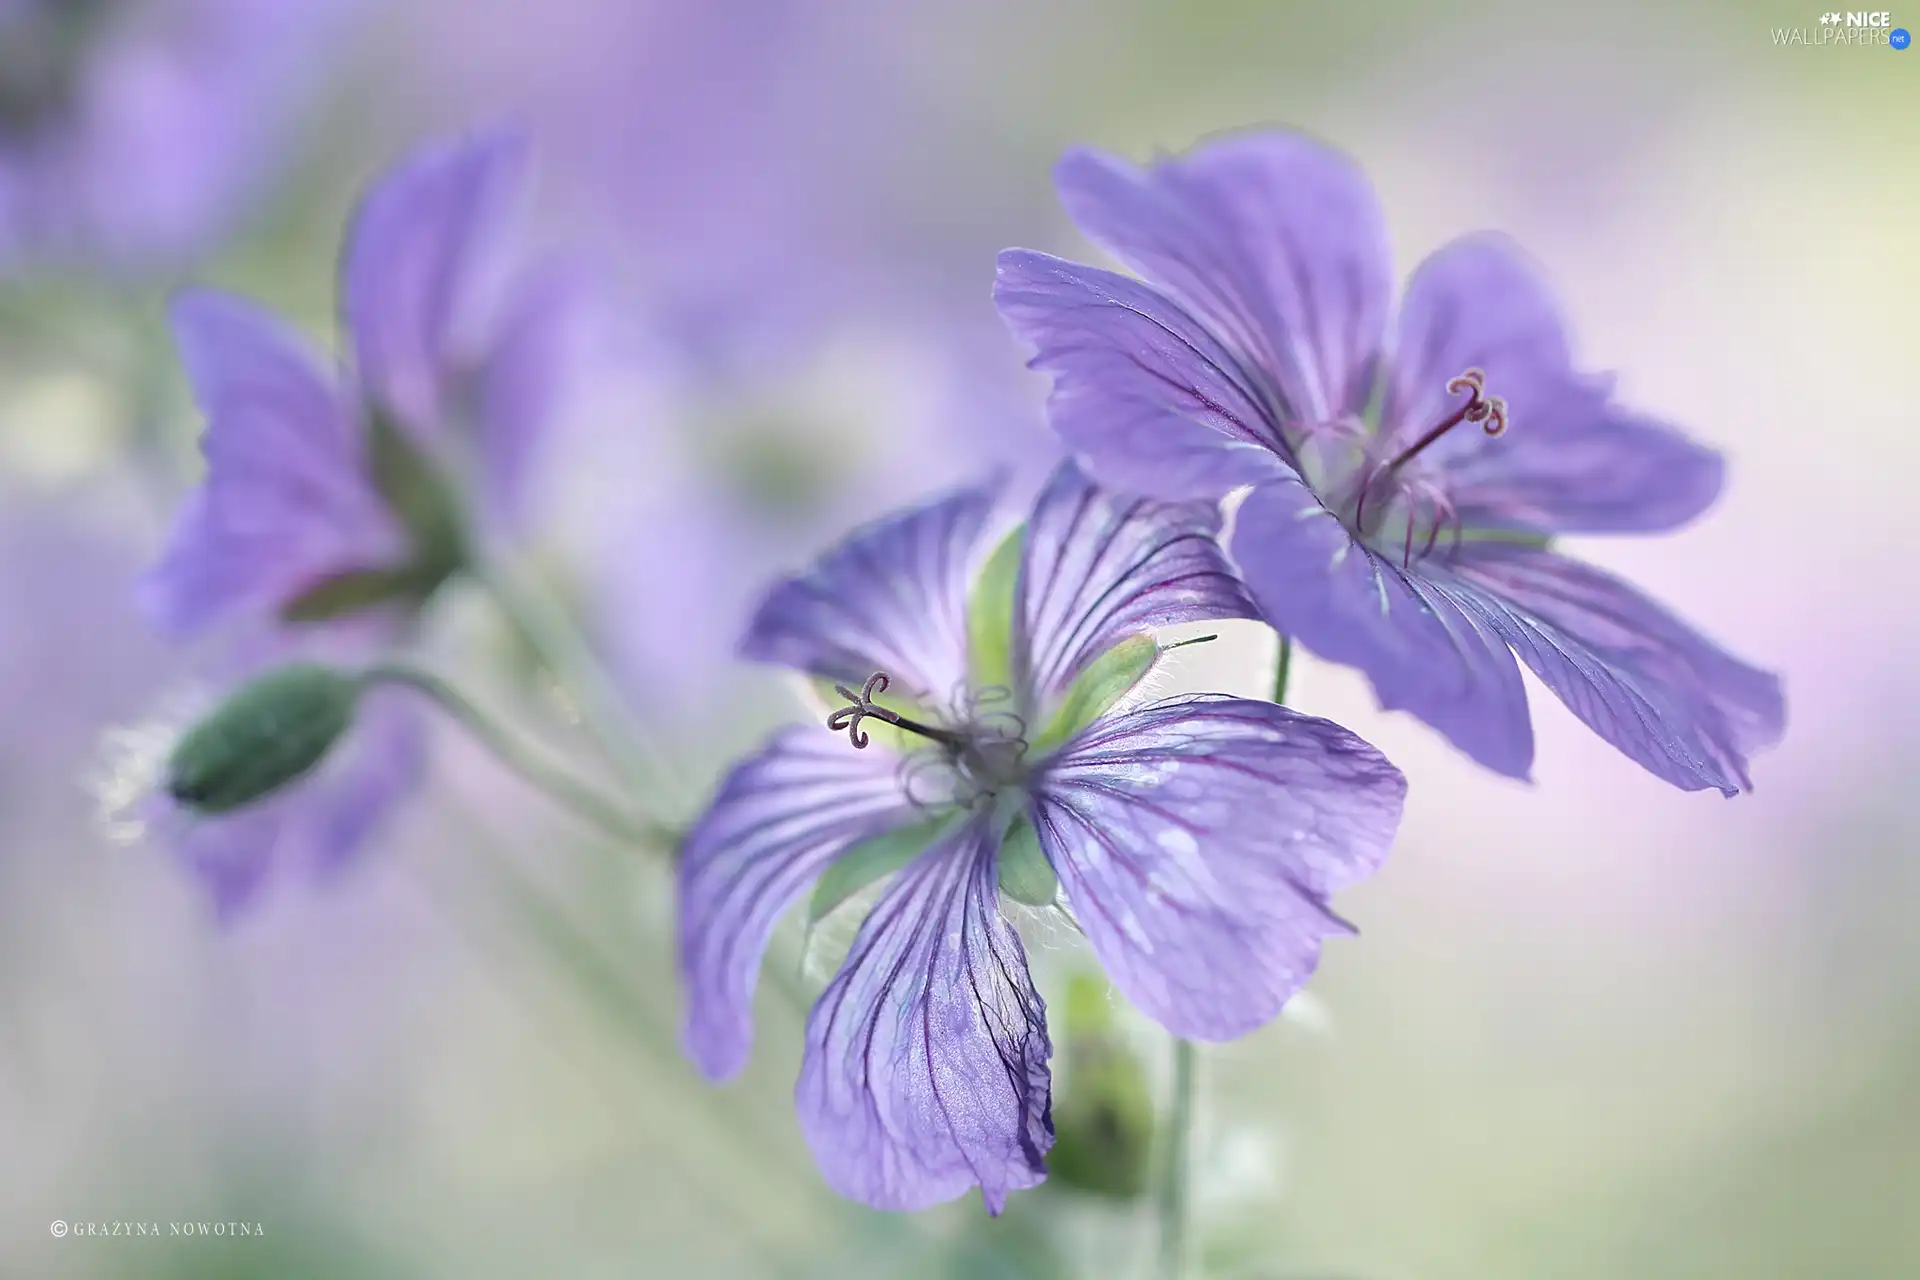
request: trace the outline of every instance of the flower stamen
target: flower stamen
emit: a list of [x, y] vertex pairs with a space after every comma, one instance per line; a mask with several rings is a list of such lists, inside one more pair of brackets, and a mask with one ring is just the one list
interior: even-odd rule
[[1468, 394], [1467, 402], [1427, 431], [1410, 446], [1385, 464], [1381, 474], [1388, 477], [1462, 422], [1478, 422], [1488, 436], [1496, 437], [1504, 433], [1508, 425], [1508, 405], [1502, 397], [1485, 395], [1485, 375], [1482, 370], [1470, 367], [1447, 382], [1446, 389], [1450, 395]]

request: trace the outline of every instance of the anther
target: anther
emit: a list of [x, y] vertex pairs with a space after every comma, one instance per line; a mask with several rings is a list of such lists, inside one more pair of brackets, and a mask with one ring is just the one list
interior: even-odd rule
[[1477, 368], [1469, 368], [1447, 381], [1446, 390], [1451, 395], [1468, 394], [1467, 402], [1426, 432], [1410, 446], [1386, 464], [1381, 474], [1390, 475], [1463, 421], [1479, 423], [1487, 436], [1499, 436], [1507, 429], [1509, 419], [1507, 403], [1501, 396], [1485, 396], [1485, 373]]

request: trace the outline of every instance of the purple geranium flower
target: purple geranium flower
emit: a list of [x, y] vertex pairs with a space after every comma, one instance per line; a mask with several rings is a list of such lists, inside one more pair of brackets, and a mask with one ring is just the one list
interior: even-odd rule
[[19, 257], [87, 258], [134, 266], [197, 252], [224, 230], [265, 171], [285, 149], [284, 137], [332, 27], [354, 0], [0, 0], [0, 264]]
[[[418, 607], [464, 562], [474, 518], [497, 524], [515, 518], [527, 460], [555, 395], [564, 292], [554, 278], [515, 272], [506, 262], [503, 219], [522, 172], [522, 149], [498, 138], [420, 152], [374, 187], [362, 204], [345, 254], [341, 306], [351, 358], [337, 376], [302, 339], [247, 302], [211, 292], [187, 293], [172, 308], [175, 338], [208, 424], [203, 441], [207, 476], [178, 519], [166, 552], [140, 584], [141, 603], [160, 626], [176, 634], [200, 633], [218, 623], [238, 623], [276, 659], [320, 648], [328, 658], [376, 653], [406, 636]], [[221, 868], [215, 882], [253, 883], [233, 849], [311, 843], [333, 861], [350, 854], [413, 775], [421, 728], [405, 706], [372, 709], [341, 750], [346, 762], [257, 811], [196, 823], [188, 837], [190, 863]], [[458, 495], [471, 489], [484, 500], [472, 513]]]
[[1683, 524], [1710, 506], [1722, 486], [1722, 459], [1663, 424], [1613, 403], [1611, 380], [1574, 369], [1564, 325], [1532, 266], [1503, 238], [1464, 237], [1432, 254], [1414, 273], [1388, 337], [1392, 282], [1383, 219], [1365, 178], [1345, 156], [1298, 134], [1267, 132], [1231, 136], [1145, 169], [1083, 150], [1063, 159], [1056, 178], [1069, 212], [1086, 233], [1154, 284], [1020, 249], [1002, 253], [995, 295], [1003, 315], [1055, 381], [1049, 410], [1056, 429], [1104, 480], [1127, 490], [1167, 497], [1218, 497], [1248, 485], [1230, 548], [1266, 618], [1319, 655], [1365, 671], [1383, 707], [1410, 709], [1490, 769], [1525, 778], [1534, 754], [1530, 720], [1515, 654], [1593, 731], [1660, 777], [1684, 789], [1748, 789], [1748, 756], [1779, 739], [1785, 715], [1779, 680], [1734, 658], [1622, 581], [1551, 549], [1556, 534], [1664, 531]]
[[1323, 936], [1348, 931], [1326, 899], [1379, 866], [1398, 823], [1405, 780], [1378, 752], [1341, 727], [1263, 702], [1192, 696], [1116, 710], [1159, 655], [1147, 627], [1252, 614], [1216, 543], [1216, 507], [1114, 498], [1063, 466], [1040, 496], [1023, 533], [984, 558], [996, 496], [989, 487], [967, 489], [870, 525], [765, 598], [742, 652], [841, 685], [831, 729], [788, 728], [731, 773], [685, 842], [680, 877], [681, 965], [690, 994], [685, 1042], [703, 1071], [721, 1079], [740, 1069], [749, 1048], [751, 990], [774, 923], [812, 881], [814, 917], [885, 872], [898, 869], [809, 1018], [797, 1098], [803, 1127], [828, 1180], [842, 1193], [880, 1208], [915, 1210], [979, 1186], [990, 1210], [1041, 1180], [1051, 1136], [1048, 1032], [1019, 937], [998, 906], [1002, 892], [1037, 906], [1063, 899], [1122, 992], [1177, 1035], [1229, 1039], [1269, 1020], [1314, 970]]

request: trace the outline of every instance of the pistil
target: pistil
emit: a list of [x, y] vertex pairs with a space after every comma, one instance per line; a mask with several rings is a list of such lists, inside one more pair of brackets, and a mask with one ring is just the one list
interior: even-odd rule
[[950, 731], [921, 723], [872, 702], [876, 694], [885, 692], [891, 682], [885, 672], [875, 671], [857, 694], [844, 685], [836, 685], [834, 690], [850, 704], [836, 710], [826, 720], [827, 727], [836, 732], [846, 730], [855, 749], [863, 749], [869, 745], [870, 737], [858, 727], [863, 719], [874, 718], [943, 745], [956, 752], [965, 751], [968, 745], [966, 739]]

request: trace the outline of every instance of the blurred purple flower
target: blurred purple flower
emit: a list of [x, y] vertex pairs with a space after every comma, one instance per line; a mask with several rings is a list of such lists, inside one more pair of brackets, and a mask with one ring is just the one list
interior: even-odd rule
[[[515, 272], [507, 259], [503, 217], [521, 179], [522, 149], [507, 140], [491, 139], [419, 152], [376, 185], [361, 205], [345, 252], [341, 309], [351, 356], [338, 376], [297, 336], [248, 302], [208, 291], [185, 294], [172, 309], [182, 360], [208, 422], [203, 441], [208, 473], [178, 518], [165, 554], [138, 586], [142, 606], [163, 629], [179, 635], [201, 633], [218, 623], [239, 623], [273, 661], [321, 650], [329, 660], [371, 656], [406, 637], [418, 607], [461, 565], [476, 524], [510, 524], [519, 509], [523, 477], [554, 397], [566, 293], [554, 279]], [[196, 824], [185, 840], [187, 861], [208, 873], [222, 901], [256, 884], [269, 850], [310, 847], [324, 864], [345, 859], [416, 776], [422, 728], [405, 705], [365, 715], [332, 770], [258, 809]], [[471, 490], [483, 499], [472, 513], [461, 495]]]
[[1533, 757], [1532, 729], [1515, 654], [1594, 732], [1658, 776], [1684, 789], [1749, 789], [1748, 756], [1780, 738], [1785, 710], [1778, 678], [1738, 661], [1622, 581], [1550, 549], [1556, 534], [1669, 531], [1709, 508], [1722, 486], [1722, 459], [1669, 427], [1611, 402], [1612, 380], [1575, 371], [1563, 322], [1531, 265], [1506, 240], [1482, 234], [1457, 240], [1426, 259], [1410, 279], [1390, 341], [1391, 275], [1383, 218], [1367, 180], [1342, 154], [1297, 134], [1269, 132], [1231, 136], [1142, 170], [1114, 157], [1076, 150], [1057, 169], [1059, 192], [1081, 230], [1155, 284], [1020, 249], [1002, 253], [995, 299], [1012, 330], [1038, 350], [1033, 365], [1055, 376], [1049, 415], [1065, 443], [1117, 488], [1166, 497], [1218, 496], [1251, 485], [1236, 518], [1231, 549], [1267, 619], [1319, 655], [1365, 671], [1383, 707], [1411, 710], [1481, 763], [1508, 776], [1527, 777]]
[[1035, 42], [1007, 50], [1001, 4], [902, 6], [871, 0], [821, 5], [795, 0], [554, 0], [534, 12], [511, 0], [431, 0], [409, 7], [407, 48], [456, 49], [460, 56], [423, 59], [421, 97], [456, 115], [507, 100], [540, 136], [546, 171], [573, 232], [590, 239], [621, 324], [594, 384], [624, 391], [595, 422], [646, 420], [647, 431], [582, 430], [579, 445], [604, 470], [612, 449], [629, 449], [617, 486], [600, 499], [584, 464], [567, 468], [576, 496], [564, 518], [594, 573], [589, 598], [675, 600], [670, 627], [657, 611], [611, 609], [593, 625], [624, 686], [653, 716], [692, 719], [734, 689], [727, 655], [765, 581], [794, 559], [902, 501], [1003, 463], [1037, 486], [1057, 456], [989, 302], [991, 254], [1051, 200], [1024, 133], [1005, 128], [1001, 104], [972, 95], [954, 69], [973, 60], [1043, 59], [1039, 30], [1064, 18], [1020, 9], [1021, 30]]
[[0, 269], [20, 259], [91, 260], [122, 267], [161, 264], [201, 251], [228, 228], [259, 181], [285, 151], [285, 135], [335, 25], [354, 0], [0, 0]]
[[[990, 1210], [1042, 1179], [1051, 1136], [1048, 1028], [1019, 937], [998, 907], [999, 890], [1024, 881], [1023, 901], [1051, 903], [1056, 883], [1121, 991], [1178, 1035], [1228, 1039], [1269, 1020], [1314, 970], [1323, 936], [1347, 931], [1326, 898], [1379, 866], [1398, 822], [1405, 781], [1374, 749], [1340, 727], [1261, 702], [1195, 696], [1113, 711], [1158, 651], [1139, 634], [1156, 625], [1253, 614], [1214, 540], [1220, 520], [1213, 506], [1114, 499], [1063, 466], [1038, 499], [1020, 543], [979, 571], [996, 496], [989, 487], [966, 489], [868, 526], [767, 596], [743, 644], [744, 656], [863, 686], [829, 722], [853, 743], [813, 728], [788, 728], [731, 773], [685, 842], [680, 873], [681, 970], [689, 989], [686, 1047], [712, 1078], [737, 1072], [750, 1048], [752, 986], [776, 919], [823, 874], [840, 894], [898, 868], [810, 1017], [797, 1096], [802, 1125], [828, 1180], [843, 1194], [883, 1209], [918, 1209], [979, 1186]], [[879, 703], [882, 670], [903, 698]]]

